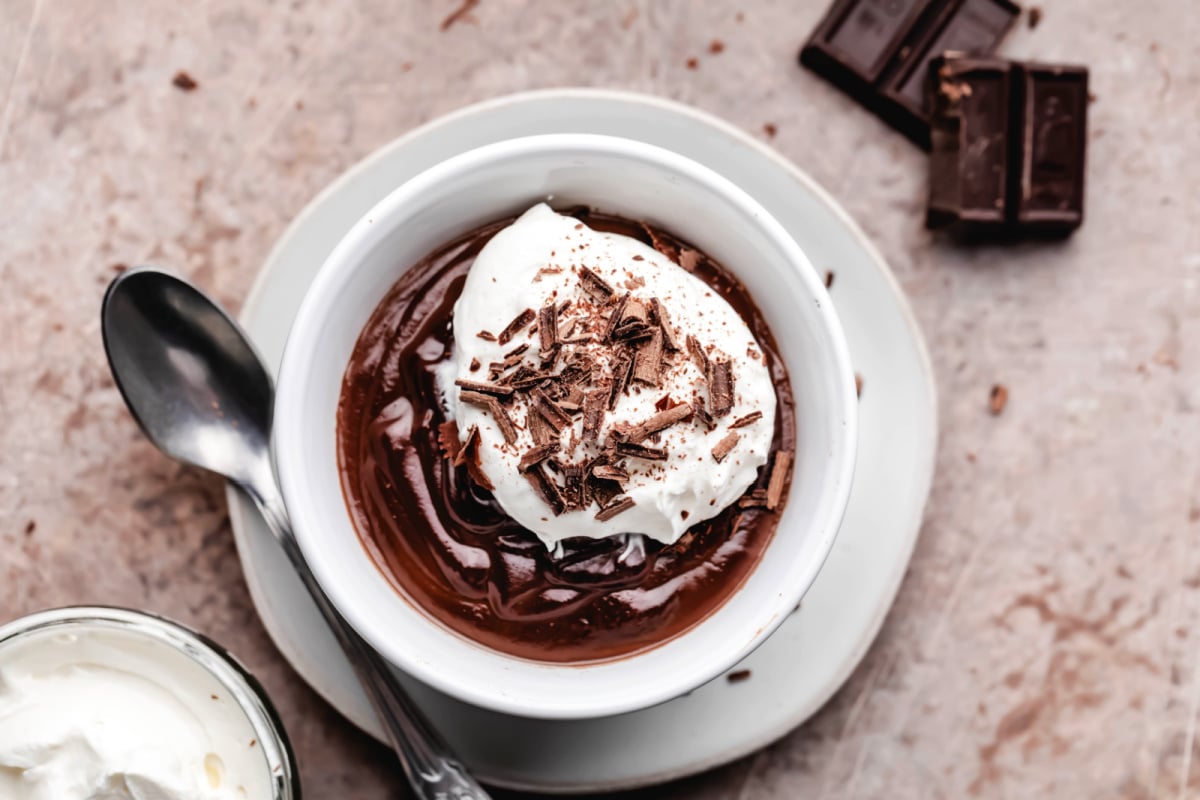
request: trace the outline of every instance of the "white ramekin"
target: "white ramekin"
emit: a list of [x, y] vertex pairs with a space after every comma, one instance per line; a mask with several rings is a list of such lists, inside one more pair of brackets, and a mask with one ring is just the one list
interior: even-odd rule
[[[762, 643], [795, 606], [812, 583], [832, 545], [848, 499], [856, 444], [857, 407], [853, 375], [843, 334], [820, 275], [777, 221], [737, 186], [702, 165], [658, 147], [619, 138], [579, 134], [558, 134], [515, 139], [475, 149], [439, 164], [397, 188], [350, 229], [320, 269], [295, 319], [283, 356], [275, 408], [274, 449], [280, 484], [301, 546], [319, 580], [340, 611], [385, 657], [413, 676], [463, 701], [511, 714], [550, 719], [588, 718], [633, 711], [682, 695], [724, 672]], [[796, 404], [797, 451], [791, 491], [775, 537], [745, 584], [707, 619], [680, 636], [653, 649], [618, 660], [585, 665], [538, 663], [495, 652], [441, 626], [395, 591], [359, 543], [342, 496], [336, 453], [336, 413], [343, 374], [359, 333], [379, 301], [405, 270], [444, 243], [482, 224], [519, 213], [543, 199], [561, 207], [582, 204], [663, 227], [717, 259], [744, 282], [771, 327], [789, 371]]]

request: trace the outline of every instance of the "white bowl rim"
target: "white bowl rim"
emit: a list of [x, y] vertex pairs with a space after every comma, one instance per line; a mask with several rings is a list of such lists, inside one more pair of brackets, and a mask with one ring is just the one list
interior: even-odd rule
[[[808, 528], [816, 543], [809, 560], [796, 570], [797, 576], [770, 606], [774, 611], [744, 644], [724, 658], [709, 660], [703, 679], [672, 687], [631, 687], [621, 702], [590, 703], [584, 692], [569, 709], [547, 704], [533, 708], [526, 698], [516, 699], [460, 679], [451, 671], [440, 671], [410, 656], [408, 648], [394, 641], [323, 565], [323, 558], [308, 558], [310, 566], [330, 600], [351, 625], [390, 662], [427, 685], [466, 702], [511, 715], [549, 719], [582, 719], [616, 715], [657, 705], [693, 689], [733, 667], [766, 640], [810, 588], [830, 552], [849, 499], [857, 448], [857, 405], [848, 346], [824, 284], [798, 244], [772, 215], [734, 182], [695, 161], [658, 146], [612, 135], [557, 133], [518, 137], [477, 147], [436, 164], [395, 188], [353, 225], [323, 263], [305, 295], [288, 335], [279, 369], [273, 431], [300, 430], [302, 404], [293, 384], [306, 385], [311, 366], [305, 355], [314, 348], [318, 321], [326, 316], [330, 307], [321, 298], [336, 297], [364, 255], [393, 229], [386, 223], [404, 208], [456, 173], [468, 172], [484, 164], [557, 149], [622, 155], [677, 172], [715, 191], [754, 220], [782, 251], [786, 251], [809, 297], [817, 299], [817, 313], [842, 380], [829, 414], [842, 420], [831, 460], [830, 501], [824, 519], [814, 518]], [[306, 538], [299, 472], [287, 466], [303, 456], [298, 436], [273, 436], [276, 473], [300, 548], [308, 557], [314, 550]], [[528, 662], [531, 668], [584, 671], [589, 665]], [[429, 621], [441, 635], [463, 637]], [[637, 660], [639, 652], [620, 660]]]

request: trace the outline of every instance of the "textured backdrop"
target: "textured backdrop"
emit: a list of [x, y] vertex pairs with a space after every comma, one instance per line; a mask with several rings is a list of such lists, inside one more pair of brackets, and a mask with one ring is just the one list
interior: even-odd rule
[[[297, 746], [308, 797], [347, 800], [398, 796], [399, 784], [386, 752], [352, 729], [305, 687], [268, 642], [244, 588], [219, 481], [168, 462], [140, 438], [106, 372], [97, 324], [101, 291], [120, 265], [151, 261], [182, 270], [236, 309], [276, 236], [319, 189], [356, 160], [417, 124], [474, 101], [526, 88], [571, 85], [620, 87], [663, 95], [712, 111], [771, 143], [833, 192], [879, 246], [910, 297], [932, 350], [941, 402], [941, 440], [932, 498], [911, 568], [880, 638], [846, 686], [815, 719], [774, 746], [712, 774], [641, 794], [645, 798], [957, 798], [961, 797], [1174, 798], [1200, 792], [1200, 749], [1195, 734], [1200, 686], [1200, 465], [1200, 371], [1187, 344], [1200, 334], [1200, 25], [1190, 3], [1167, 0], [1051, 0], [1035, 30], [1022, 21], [1003, 49], [1007, 54], [1088, 63], [1092, 74], [1087, 224], [1067, 243], [965, 249], [934, 240], [921, 227], [926, 157], [840, 94], [795, 65], [797, 47], [822, 13], [825, 2], [530, 2], [487, 0], [443, 30], [458, 1], [337, 3], [0, 0], [0, 619], [67, 602], [104, 602], [144, 607], [176, 617], [228, 644], [268, 685]], [[1000, 417], [987, 413], [992, 384], [1005, 383], [1012, 398]], [[190, 92], [172, 84], [181, 69], [197, 84]]]

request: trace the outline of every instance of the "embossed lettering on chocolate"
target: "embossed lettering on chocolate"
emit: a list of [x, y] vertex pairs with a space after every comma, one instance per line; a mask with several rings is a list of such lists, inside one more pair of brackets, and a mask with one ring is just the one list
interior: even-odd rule
[[[680, 260], [724, 298], [746, 320], [763, 351], [777, 396], [771, 459], [742, 498], [717, 515], [690, 528], [675, 544], [664, 546], [648, 538], [642, 551], [629, 555], [621, 538], [567, 539], [557, 554], [508, 516], [470, 471], [469, 459], [447, 458], [445, 438], [438, 435], [446, 420], [434, 371], [453, 351], [452, 311], [473, 261], [492, 236], [513, 221], [505, 218], [453, 240], [405, 272], [378, 306], [359, 337], [343, 380], [337, 425], [340, 474], [348, 511], [365, 549], [399, 593], [432, 619], [478, 644], [521, 658], [560, 663], [581, 663], [616, 658], [649, 649], [683, 633], [719, 608], [748, 577], [775, 533], [791, 453], [795, 447], [794, 405], [786, 371], [765, 321], [741, 283], [718, 264], [663, 231], [584, 209], [569, 212], [594, 229], [632, 236]], [[781, 467], [775, 481], [770, 481], [773, 464]]]

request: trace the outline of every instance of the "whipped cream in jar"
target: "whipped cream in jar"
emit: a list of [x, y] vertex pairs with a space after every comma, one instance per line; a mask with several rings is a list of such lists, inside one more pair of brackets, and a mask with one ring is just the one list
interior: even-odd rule
[[40, 612], [0, 627], [0, 796], [8, 800], [66, 800], [88, 798], [124, 800], [299, 800], [300, 792], [294, 757], [279, 718], [258, 682], [228, 653], [198, 634], [165, 619], [135, 611], [101, 607], [76, 607]]

